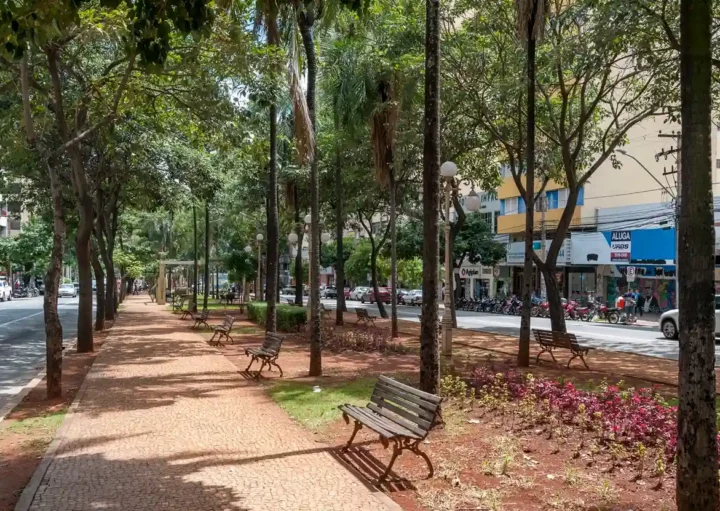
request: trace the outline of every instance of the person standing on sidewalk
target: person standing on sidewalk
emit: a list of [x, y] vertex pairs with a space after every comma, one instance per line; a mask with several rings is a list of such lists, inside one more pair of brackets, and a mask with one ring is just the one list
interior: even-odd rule
[[637, 294], [636, 301], [636, 314], [638, 317], [642, 317], [644, 312], [645, 301], [645, 297], [642, 293], [638, 292]]

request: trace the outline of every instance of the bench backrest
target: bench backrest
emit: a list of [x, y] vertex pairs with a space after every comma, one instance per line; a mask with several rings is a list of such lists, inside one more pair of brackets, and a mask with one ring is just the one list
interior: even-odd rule
[[277, 355], [280, 351], [281, 346], [284, 338], [274, 333], [266, 333], [266, 336], [262, 346], [263, 351], [264, 351]]
[[426, 436], [435, 423], [440, 406], [442, 398], [433, 394], [427, 393], [406, 385], [386, 376], [380, 376], [375, 386], [368, 408], [374, 412], [395, 423], [413, 432], [422, 438]]
[[224, 320], [222, 326], [230, 330], [235, 321], [235, 317], [231, 315], [226, 315]]
[[552, 346], [568, 348], [569, 349], [579, 347], [575, 334], [547, 330], [533, 329], [533, 331], [536, 341], [540, 344], [552, 345]]
[[365, 317], [369, 317], [368, 313], [366, 309], [356, 308], [355, 310], [357, 314], [357, 316], [361, 318]]
[[209, 314], [209, 310], [207, 309], [203, 309], [200, 315], [200, 318], [203, 319], [208, 319]]

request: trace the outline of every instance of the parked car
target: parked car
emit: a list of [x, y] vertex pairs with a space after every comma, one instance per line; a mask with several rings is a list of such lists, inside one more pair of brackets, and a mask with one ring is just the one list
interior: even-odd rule
[[361, 286], [357, 286], [359, 287], [356, 287], [350, 292], [349, 297], [350, 300], [360, 300], [363, 294], [365, 294], [370, 289], [367, 287]]
[[361, 304], [368, 302], [372, 304], [378, 301], [389, 304], [391, 303], [391, 294], [389, 289], [385, 287], [379, 287], [378, 290], [378, 298], [376, 301], [374, 290], [370, 289], [360, 297]]
[[[660, 316], [659, 324], [660, 330], [663, 334], [665, 338], [677, 340], [679, 333], [679, 309], [672, 309], [667, 311]], [[715, 295], [715, 336], [720, 335], [720, 295]]]
[[292, 296], [294, 296], [296, 291], [294, 287], [286, 287], [281, 290], [281, 295]]
[[12, 301], [12, 286], [5, 280], [0, 280], [0, 301]]
[[337, 291], [336, 287], [332, 286], [326, 286], [322, 293], [321, 292], [321, 297], [326, 299], [333, 298], [337, 298]]
[[70, 297], [74, 298], [77, 297], [77, 291], [76, 287], [72, 284], [62, 284], [59, 289], [58, 293], [59, 297]]
[[403, 297], [404, 302], [406, 305], [410, 305], [414, 306], [418, 305], [422, 305], [422, 289], [417, 289], [411, 291]]

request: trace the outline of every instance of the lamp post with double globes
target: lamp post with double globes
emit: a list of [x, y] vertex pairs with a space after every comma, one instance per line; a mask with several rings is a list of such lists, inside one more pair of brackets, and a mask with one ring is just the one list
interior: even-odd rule
[[[291, 231], [288, 236], [288, 242], [291, 248], [291, 254], [293, 258], [296, 256], [298, 248], [297, 249], [297, 244], [299, 240], [298, 234], [293, 231]], [[296, 275], [296, 280], [300, 279], [301, 290], [302, 288], [302, 273], [300, 276]], [[300, 305], [302, 305], [302, 294], [301, 292], [300, 301]]]
[[258, 249], [258, 267], [257, 274], [258, 272], [257, 283], [257, 291], [256, 293], [257, 297], [257, 301], [263, 301], [263, 288], [262, 284], [261, 263], [262, 257], [261, 253], [262, 243], [265, 237], [261, 234], [257, 234], [256, 238]]
[[[442, 178], [444, 182], [443, 186], [444, 198], [444, 216], [445, 220], [444, 224], [445, 238], [445, 282], [444, 305], [444, 312], [442, 320], [442, 337], [441, 352], [443, 356], [452, 357], [452, 352], [452, 297], [450, 292], [452, 275], [453, 270], [452, 263], [450, 245], [450, 201], [452, 192], [457, 192], [458, 190], [454, 183], [455, 177], [457, 173], [457, 167], [455, 162], [447, 161], [441, 165], [440, 172]], [[480, 207], [481, 200], [473, 188], [465, 200], [465, 209], [471, 212], [477, 211]]]
[[[247, 276], [243, 275], [243, 300], [247, 297], [249, 302], [249, 291], [247, 288], [247, 282], [246, 277]], [[249, 257], [250, 256], [252, 255], [253, 251], [252, 247], [250, 245], [246, 245], [244, 249], [246, 253]]]

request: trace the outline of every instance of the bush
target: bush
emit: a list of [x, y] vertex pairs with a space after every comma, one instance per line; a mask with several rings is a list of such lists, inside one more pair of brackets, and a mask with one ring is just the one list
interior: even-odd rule
[[[292, 306], [285, 304], [279, 304], [276, 306], [277, 322], [277, 327], [278, 331], [287, 332], [292, 332], [300, 330], [300, 327], [306, 324], [307, 309], [303, 307]], [[247, 307], [248, 311], [248, 319], [260, 325], [265, 325], [267, 317], [267, 302], [250, 302]]]

